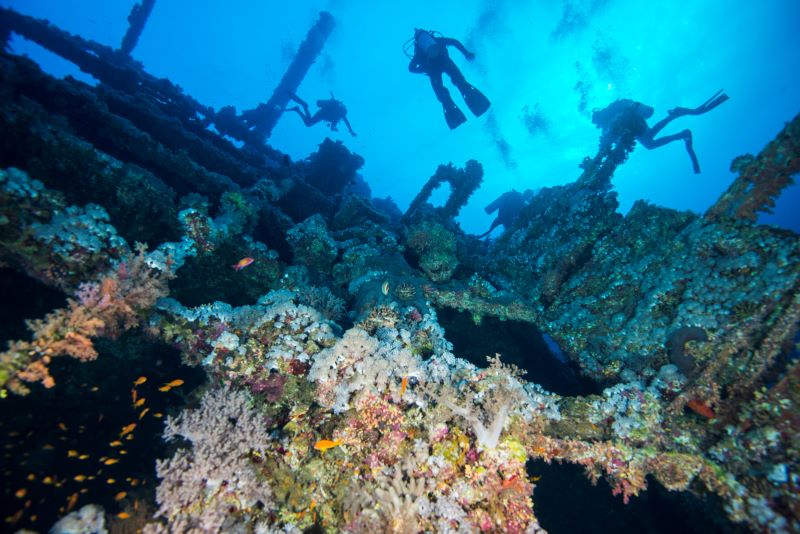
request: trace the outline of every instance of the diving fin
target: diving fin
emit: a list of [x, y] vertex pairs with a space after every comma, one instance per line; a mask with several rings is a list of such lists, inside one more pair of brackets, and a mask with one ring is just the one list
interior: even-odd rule
[[491, 104], [487, 97], [481, 92], [473, 86], [469, 85], [462, 90], [462, 97], [471, 111], [476, 116], [480, 116], [488, 110]]
[[464, 114], [457, 106], [453, 105], [454, 106], [444, 106], [444, 112], [446, 121], [450, 129], [454, 129], [462, 124], [467, 120]]
[[710, 99], [705, 102], [700, 106], [696, 109], [701, 113], [704, 113], [713, 109], [729, 99], [728, 95], [724, 94], [723, 90], [719, 90], [718, 92], [713, 95]]

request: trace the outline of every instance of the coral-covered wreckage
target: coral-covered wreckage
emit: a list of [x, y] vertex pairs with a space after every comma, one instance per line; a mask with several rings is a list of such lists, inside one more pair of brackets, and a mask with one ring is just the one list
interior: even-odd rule
[[[453, 219], [483, 178], [479, 162], [442, 166], [404, 216], [373, 198], [356, 173], [363, 160], [339, 143], [325, 139], [318, 152], [297, 163], [264, 144], [235, 110], [217, 113], [191, 99], [169, 81], [152, 78], [128, 56], [3, 9], [3, 27], [43, 42], [101, 80], [97, 87], [46, 75], [29, 59], [4, 52], [0, 57], [0, 157], [0, 252], [3, 264], [70, 295], [67, 305], [29, 323], [32, 338], [13, 342], [0, 355], [0, 387], [4, 396], [60, 386], [47, 370], [55, 357], [96, 358], [95, 340], [132, 333], [175, 346], [187, 364], [203, 367], [209, 379], [200, 402], [167, 420], [163, 438], [183, 445], [155, 468], [160, 480], [148, 532], [305, 530], [313, 526], [331, 532], [540, 531], [526, 460], [579, 463], [593, 481], [603, 477], [625, 501], [647, 489], [648, 475], [667, 488], [719, 496], [729, 517], [757, 531], [800, 531], [800, 364], [794, 343], [800, 317], [800, 239], [797, 234], [753, 222], [800, 170], [800, 116], [794, 118], [760, 154], [735, 161], [739, 177], [704, 216], [639, 202], [623, 217], [610, 178], [635, 145], [625, 136], [582, 164], [583, 174], [572, 184], [542, 189], [504, 236], [489, 245], [462, 231]], [[554, 339], [581, 372], [601, 385], [602, 393], [568, 398], [544, 390], [492, 353], [483, 368], [458, 358], [436, 316], [445, 308], [529, 323]], [[424, 200], [443, 180], [452, 184], [450, 201], [436, 209]], [[230, 265], [244, 256], [256, 260], [232, 281]]]

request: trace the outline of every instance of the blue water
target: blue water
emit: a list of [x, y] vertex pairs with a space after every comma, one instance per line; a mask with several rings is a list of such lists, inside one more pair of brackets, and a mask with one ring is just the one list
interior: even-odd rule
[[[326, 136], [341, 140], [367, 160], [362, 173], [376, 197], [391, 196], [403, 210], [440, 163], [462, 164], [476, 158], [485, 168], [485, 181], [459, 216], [464, 230], [480, 234], [492, 221], [482, 208], [504, 191], [569, 183], [578, 177], [581, 158], [596, 153], [598, 131], [589, 119], [591, 110], [623, 97], [653, 105], [657, 121], [673, 106], [695, 107], [723, 87], [732, 99], [704, 116], [680, 118], [664, 130], [665, 135], [690, 128], [703, 172], [696, 176], [680, 142], [649, 152], [640, 146], [614, 176], [623, 214], [640, 197], [671, 208], [704, 212], [735, 178], [728, 166], [737, 155], [759, 152], [800, 109], [800, 31], [800, 2], [789, 0], [754, 2], [706, 1], [698, 2], [607, 0], [524, 2], [515, 0], [430, 2], [414, 0], [394, 4], [348, 0], [286, 2], [242, 1], [227, 3], [174, 0], [157, 2], [133, 56], [153, 75], [169, 78], [202, 103], [216, 108], [232, 104], [240, 111], [266, 101], [320, 10], [330, 11], [337, 25], [316, 63], [300, 87], [299, 96], [312, 103], [332, 92], [348, 106], [348, 117], [359, 137], [351, 138], [344, 127], [334, 133], [321, 124], [307, 129], [294, 113], [282, 117], [269, 142], [296, 160], [308, 156]], [[408, 73], [403, 44], [417, 27], [432, 29], [460, 40], [478, 56], [470, 64], [454, 49], [450, 53], [469, 81], [492, 99], [491, 112], [450, 131], [425, 76]], [[4, 0], [0, 3], [36, 17], [47, 18], [60, 27], [116, 48], [127, 28], [126, 18], [133, 2]], [[800, 188], [787, 189], [775, 215], [763, 221], [800, 230], [800, 215], [795, 214]], [[36, 58], [51, 73], [81, 75], [72, 66], [17, 38], [11, 46]], [[454, 99], [466, 111], [455, 89]]]

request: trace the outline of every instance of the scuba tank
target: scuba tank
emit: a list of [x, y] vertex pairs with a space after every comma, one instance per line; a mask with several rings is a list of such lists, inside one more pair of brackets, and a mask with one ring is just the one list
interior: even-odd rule
[[438, 57], [441, 52], [441, 45], [438, 44], [431, 33], [425, 30], [418, 30], [415, 34], [415, 43], [423, 52], [428, 58], [434, 59]]

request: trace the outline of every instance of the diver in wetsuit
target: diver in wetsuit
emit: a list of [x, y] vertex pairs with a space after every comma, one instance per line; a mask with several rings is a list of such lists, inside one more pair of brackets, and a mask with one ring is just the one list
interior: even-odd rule
[[413, 40], [414, 52], [409, 64], [409, 71], [413, 73], [423, 73], [428, 75], [435, 94], [443, 106], [446, 121], [450, 129], [454, 129], [466, 121], [466, 117], [453, 101], [448, 90], [443, 83], [442, 75], [446, 73], [461, 93], [467, 105], [475, 116], [480, 116], [490, 108], [490, 101], [477, 89], [469, 84], [459, 69], [450, 57], [447, 50], [447, 46], [454, 46], [470, 61], [474, 60], [475, 54], [467, 50], [458, 40], [435, 35], [431, 31], [416, 29]]
[[302, 110], [296, 105], [283, 111], [294, 111], [301, 117], [305, 125], [309, 127], [319, 122], [324, 121], [328, 123], [332, 131], [337, 131], [337, 125], [339, 121], [343, 121], [353, 137], [357, 137], [346, 116], [347, 110], [342, 102], [335, 99], [331, 92], [331, 98], [326, 100], [317, 100], [316, 104], [319, 108], [313, 116], [309, 112], [308, 104], [296, 95], [291, 95], [291, 99], [302, 106]]
[[592, 116], [592, 122], [602, 129], [601, 140], [601, 149], [606, 148], [617, 141], [626, 132], [634, 135], [641, 145], [649, 150], [657, 148], [674, 141], [683, 140], [688, 154], [692, 162], [693, 169], [696, 174], [700, 174], [700, 168], [698, 160], [693, 148], [691, 131], [687, 129], [675, 134], [669, 135], [656, 139], [655, 136], [669, 123], [679, 117], [686, 115], [701, 115], [713, 109], [730, 98], [721, 90], [697, 108], [677, 107], [668, 111], [667, 117], [656, 123], [653, 127], [649, 127], [646, 121], [653, 115], [655, 109], [642, 103], [626, 99], [617, 100], [605, 108], [594, 112]]
[[534, 195], [534, 191], [527, 189], [523, 193], [513, 190], [505, 193], [484, 208], [487, 214], [498, 211], [497, 217], [493, 221], [489, 230], [477, 237], [481, 239], [487, 236], [498, 226], [502, 224], [506, 231], [517, 217], [527, 202]]

